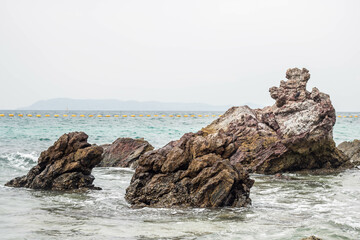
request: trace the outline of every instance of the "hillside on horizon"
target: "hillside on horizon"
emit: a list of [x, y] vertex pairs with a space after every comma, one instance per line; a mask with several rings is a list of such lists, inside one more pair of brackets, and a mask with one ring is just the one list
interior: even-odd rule
[[[224, 111], [231, 107], [230, 105], [218, 106], [202, 103], [189, 103], [167, 102], [145, 101], [146, 102], [134, 101], [124, 101], [113, 99], [81, 99], [59, 98], [44, 100], [38, 101], [28, 106], [24, 107], [18, 108], [18, 110], [114, 110], [137, 111]], [[248, 103], [249, 107], [253, 108], [257, 108], [262, 107], [256, 104]]]

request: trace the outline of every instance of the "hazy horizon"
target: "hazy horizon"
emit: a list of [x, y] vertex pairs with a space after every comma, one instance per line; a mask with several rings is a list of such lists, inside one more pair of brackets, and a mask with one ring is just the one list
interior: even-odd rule
[[[14, 109], [0, 109], [0, 111], [16, 111], [14, 112], [23, 111], [136, 111], [180, 111], [189, 112], [193, 111], [198, 112], [204, 111], [223, 112], [234, 106], [242, 106], [246, 105], [253, 109], [261, 109], [267, 106], [261, 105], [249, 102], [237, 105], [215, 105], [200, 103], [163, 102], [153, 101], [123, 101], [115, 99], [82, 99], [60, 98], [52, 98], [54, 99], [40, 100], [28, 105]], [[358, 113], [358, 110], [350, 111], [344, 111], [338, 110], [335, 112], [342, 113], [347, 112]]]
[[188, 103], [168, 102], [146, 101], [122, 101], [114, 99], [81, 99], [59, 98], [55, 98], [57, 99], [42, 100], [34, 103], [28, 106], [21, 107], [16, 110], [108, 110], [112, 111], [116, 110], [135, 111], [169, 111], [173, 110], [184, 111], [188, 110], [191, 111], [222, 111], [227, 110], [230, 106], [211, 105], [207, 104], [199, 103]]
[[330, 95], [336, 111], [360, 111], [357, 97], [360, 86], [360, 77], [358, 71], [360, 64], [360, 27], [360, 1], [354, 0], [343, 1], [329, 0], [311, 1], [307, 0], [297, 1], [278, 0], [272, 1], [260, 0], [247, 2], [231, 0], [224, 1], [216, 0], [170, 1], [160, 0], [108, 1], [82, 0], [69, 1], [21, 0], [1, 0], [0, 5], [0, 78], [1, 82], [0, 109], [15, 109], [27, 106], [37, 101], [55, 98], [92, 99], [116, 99], [122, 101], [154, 101], [161, 102], [200, 103], [212, 105], [241, 105], [248, 102], [265, 106], [274, 104], [267, 89], [273, 86], [279, 86], [280, 80], [285, 80], [285, 72], [290, 67], [308, 68], [311, 75], [308, 85], [309, 92], [315, 86], [321, 91]]

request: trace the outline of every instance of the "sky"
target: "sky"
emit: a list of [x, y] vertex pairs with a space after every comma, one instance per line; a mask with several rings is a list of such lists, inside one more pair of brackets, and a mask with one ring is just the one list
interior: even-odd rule
[[315, 86], [321, 91], [330, 94], [332, 102], [337, 111], [360, 111], [359, 91], [360, 87], [360, 1], [356, 0], [299, 0], [254, 0], [248, 1], [232, 0], [75, 0], [0, 0], [0, 109], [14, 109], [27, 106], [39, 100], [56, 98], [95, 99], [108, 99], [169, 102], [196, 102], [217, 105], [241, 105], [245, 103], [253, 103], [265, 106], [274, 104], [267, 89], [279, 85], [280, 80], [285, 80], [285, 73], [288, 68], [296, 67], [309, 69], [311, 76], [308, 85], [308, 90]]

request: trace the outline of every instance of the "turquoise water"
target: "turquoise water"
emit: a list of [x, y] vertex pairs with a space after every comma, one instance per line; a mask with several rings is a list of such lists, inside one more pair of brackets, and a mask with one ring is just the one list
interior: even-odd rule
[[[290, 181], [276, 180], [272, 176], [256, 175], [250, 176], [257, 181], [251, 190], [252, 206], [248, 208], [234, 209], [230, 208], [218, 209], [131, 209], [124, 199], [125, 189], [129, 184], [133, 171], [121, 168], [94, 168], [95, 185], [102, 187], [103, 191], [91, 191], [87, 193], [61, 193], [4, 187], [5, 183], [14, 177], [26, 174], [31, 167], [35, 165], [40, 152], [46, 149], [64, 133], [74, 131], [85, 131], [89, 136], [89, 142], [99, 144], [110, 143], [119, 137], [144, 138], [157, 148], [180, 137], [185, 133], [199, 130], [216, 119], [212, 117], [179, 118], [159, 117], [96, 118], [64, 117], [55, 118], [0, 117], [0, 227], [1, 239], [185, 239], [300, 239], [305, 236], [316, 235], [325, 239], [360, 239], [360, 171], [350, 170], [340, 174], [323, 176], [291, 175], [295, 179]], [[360, 138], [360, 118], [338, 118], [334, 130], [334, 138], [337, 143]], [[162, 112], [81, 112], [68, 112], [68, 114], [120, 115], [143, 114], [173, 115], [196, 114], [209, 115], [222, 113]], [[22, 112], [24, 114], [64, 114], [65, 112]], [[359, 113], [338, 113], [342, 115], [360, 115]], [[5, 114], [13, 113], [16, 115], [21, 112], [1, 111]]]

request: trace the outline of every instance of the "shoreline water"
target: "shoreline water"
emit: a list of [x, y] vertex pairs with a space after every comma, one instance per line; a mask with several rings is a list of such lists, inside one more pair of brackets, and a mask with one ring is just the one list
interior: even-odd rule
[[[212, 118], [155, 118], [151, 119], [141, 118], [118, 119], [114, 118], [95, 118], [89, 119], [69, 118], [65, 119], [45, 118], [0, 118], [1, 143], [0, 156], [0, 230], [5, 239], [27, 238], [34, 239], [81, 239], [85, 237], [92, 238], [123, 239], [214, 239], [218, 238], [235, 239], [300, 239], [307, 236], [314, 235], [327, 239], [356, 239], [360, 234], [360, 210], [358, 203], [360, 175], [358, 170], [349, 170], [342, 173], [323, 176], [299, 175], [289, 175], [300, 179], [292, 181], [281, 180], [262, 175], [251, 175], [256, 181], [250, 195], [253, 205], [244, 209], [139, 209], [131, 209], [124, 199], [125, 189], [129, 184], [133, 171], [128, 169], [94, 168], [93, 173], [96, 178], [94, 184], [103, 188], [102, 192], [93, 191], [83, 194], [51, 193], [47, 192], [3, 187], [4, 183], [14, 177], [25, 174], [35, 164], [40, 152], [46, 149], [63, 133], [73, 131], [85, 131], [89, 136], [89, 142], [99, 144], [112, 142], [118, 137], [143, 137], [158, 148], [170, 141], [177, 139], [184, 133], [199, 130], [211, 122]], [[334, 130], [334, 137], [337, 144], [344, 140], [352, 140], [360, 135], [359, 119], [342, 118], [337, 120]]]

